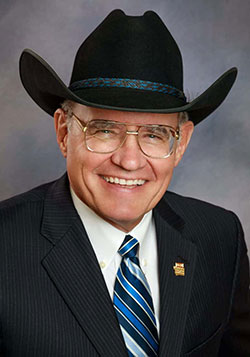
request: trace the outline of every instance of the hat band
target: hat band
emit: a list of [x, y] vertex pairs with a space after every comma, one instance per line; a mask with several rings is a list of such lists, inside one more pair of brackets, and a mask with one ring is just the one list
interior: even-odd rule
[[135, 79], [119, 78], [104, 78], [100, 77], [98, 78], [91, 78], [82, 80], [72, 83], [69, 87], [70, 90], [75, 91], [81, 89], [87, 88], [102, 87], [100, 88], [107, 87], [115, 87], [135, 89], [141, 90], [145, 90], [162, 93], [172, 95], [182, 100], [186, 101], [186, 97], [182, 91], [172, 86], [166, 84], [155, 82], [140, 80]]

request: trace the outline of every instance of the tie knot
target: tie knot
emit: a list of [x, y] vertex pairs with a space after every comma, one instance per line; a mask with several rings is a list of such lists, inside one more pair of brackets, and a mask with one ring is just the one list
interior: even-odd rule
[[126, 235], [124, 240], [118, 251], [119, 253], [122, 257], [130, 258], [135, 257], [138, 249], [139, 243], [136, 238], [131, 237], [133, 236], [127, 235]]

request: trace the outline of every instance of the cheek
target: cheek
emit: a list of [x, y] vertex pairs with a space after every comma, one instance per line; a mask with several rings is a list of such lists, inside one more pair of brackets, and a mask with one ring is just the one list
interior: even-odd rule
[[69, 176], [71, 179], [71, 185], [74, 181], [74, 186], [78, 185], [78, 189], [90, 189], [97, 186], [95, 186], [99, 177], [98, 174], [98, 170], [105, 162], [109, 160], [105, 155], [96, 154], [89, 151], [80, 143], [74, 142], [74, 145], [69, 146], [67, 158], [67, 169]]
[[83, 145], [81, 140], [76, 136], [71, 135], [69, 138], [67, 148], [67, 169], [70, 180], [72, 185], [75, 186], [78, 181], [78, 186], [80, 183], [80, 179], [82, 175], [82, 171], [84, 168], [86, 164], [86, 157], [85, 159], [86, 154], [85, 149]]
[[168, 158], [164, 159], [161, 161], [157, 161], [152, 167], [154, 171], [156, 177], [156, 181], [153, 184], [155, 188], [157, 198], [160, 199], [167, 189], [171, 180], [174, 168], [175, 159], [174, 155], [173, 155]]
[[169, 169], [163, 172], [162, 172], [158, 182], [159, 186], [159, 192], [161, 196], [165, 193], [168, 187], [172, 177], [173, 172], [173, 168], [167, 168]]
[[91, 158], [88, 158], [91, 153], [86, 149], [84, 144], [83, 142], [83, 138], [79, 135], [77, 135], [71, 134], [68, 139], [67, 146], [67, 166], [75, 171], [80, 170], [85, 166], [88, 166], [91, 162]]
[[157, 181], [163, 185], [167, 185], [166, 184], [172, 176], [173, 171], [175, 164], [176, 157], [174, 152], [170, 157], [157, 161], [157, 166], [155, 165], [154, 171], [155, 171], [157, 179]]

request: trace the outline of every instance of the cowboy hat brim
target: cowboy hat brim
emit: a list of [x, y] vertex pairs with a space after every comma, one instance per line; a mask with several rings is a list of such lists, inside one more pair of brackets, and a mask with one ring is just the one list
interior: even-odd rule
[[86, 88], [75, 91], [74, 92], [67, 87], [48, 63], [37, 54], [29, 49], [25, 49], [21, 55], [19, 65], [21, 81], [24, 87], [33, 100], [45, 111], [52, 116], [57, 108], [59, 108], [64, 100], [68, 99], [87, 106], [115, 110], [135, 112], [168, 113], [181, 112], [185, 111], [189, 113], [190, 120], [196, 125], [204, 119], [216, 109], [225, 99], [235, 81], [237, 74], [237, 69], [234, 67], [227, 71], [221, 76], [205, 91], [195, 99], [190, 102], [183, 105], [183, 101], [170, 95], [166, 94], [139, 89], [123, 88]]

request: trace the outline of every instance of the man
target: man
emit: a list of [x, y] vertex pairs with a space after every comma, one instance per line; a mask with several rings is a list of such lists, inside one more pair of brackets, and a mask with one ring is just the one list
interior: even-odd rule
[[39, 187], [2, 203], [0, 211], [1, 327], [1, 356], [203, 356], [250, 356], [249, 268], [246, 248], [240, 223], [233, 213], [207, 203], [166, 192], [174, 169], [181, 160], [192, 134], [194, 126], [216, 109], [226, 97], [236, 77], [236, 69], [232, 68], [224, 74], [198, 98], [188, 103], [182, 90], [183, 80], [181, 54], [173, 38], [157, 14], [150, 11], [139, 17], [126, 16], [121, 10], [114, 10], [83, 43], [77, 53], [69, 88], [65, 85], [47, 63], [31, 50], [24, 50], [20, 62], [20, 75], [25, 88], [38, 105], [54, 117], [58, 145], [67, 162], [67, 174], [58, 180]]

